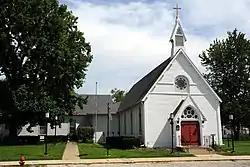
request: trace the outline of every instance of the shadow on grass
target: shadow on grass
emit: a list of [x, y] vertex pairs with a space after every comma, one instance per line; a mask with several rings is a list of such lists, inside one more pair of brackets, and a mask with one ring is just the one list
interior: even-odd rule
[[79, 153], [80, 153], [79, 157], [85, 159], [94, 159], [113, 158], [136, 158], [165, 157], [181, 157], [194, 156], [194, 155], [183, 152], [179, 150], [174, 150], [174, 153], [171, 153], [172, 150], [168, 148], [142, 148], [124, 149], [120, 149], [107, 146], [109, 145], [102, 144], [102, 145], [91, 143], [93, 144], [85, 143], [78, 143], [79, 149]]
[[87, 156], [89, 154], [84, 153], [86, 154], [81, 154], [77, 155], [80, 157], [83, 156]]

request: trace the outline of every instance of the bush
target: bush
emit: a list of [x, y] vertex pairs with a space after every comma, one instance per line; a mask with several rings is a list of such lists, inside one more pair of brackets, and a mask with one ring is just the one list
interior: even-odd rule
[[47, 142], [49, 143], [58, 142], [67, 142], [68, 137], [66, 136], [48, 136]]
[[138, 147], [140, 147], [140, 143], [141, 143], [139, 138], [131, 137], [118, 136], [116, 137], [107, 137], [106, 140], [106, 144], [110, 146], [110, 147], [122, 149], [130, 149]]
[[250, 139], [250, 135], [248, 134], [242, 134], [241, 136], [240, 134], [239, 140], [242, 141], [249, 141]]
[[74, 133], [69, 133], [68, 137], [70, 141], [78, 141], [78, 139], [77, 132], [72, 132]]
[[214, 150], [217, 152], [227, 152], [231, 151], [231, 148], [228, 148], [224, 146], [221, 146], [215, 145]]
[[39, 137], [37, 136], [20, 136], [18, 137], [20, 144], [37, 144], [39, 141]]
[[93, 127], [89, 127], [79, 126], [77, 129], [77, 136], [78, 140], [81, 140], [83, 142], [89, 142], [93, 141], [94, 133], [94, 129]]
[[30, 145], [28, 144], [34, 145], [35, 143], [35, 145], [39, 143], [39, 137], [37, 136], [16, 136], [15, 138], [7, 136], [5, 136], [0, 143], [0, 145], [22, 145], [26, 144]]

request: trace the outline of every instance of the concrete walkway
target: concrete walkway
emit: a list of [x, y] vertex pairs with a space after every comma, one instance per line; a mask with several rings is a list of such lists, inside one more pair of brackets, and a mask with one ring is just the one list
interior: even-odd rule
[[78, 147], [77, 142], [68, 142], [66, 145], [66, 147], [64, 151], [64, 153], [62, 159], [63, 160], [80, 160]]
[[[208, 162], [217, 161], [250, 161], [250, 156], [201, 156], [197, 157], [172, 157], [152, 158], [133, 158], [105, 159], [89, 159], [69, 160], [47, 160], [27, 161], [26, 160], [25, 165], [67, 165], [72, 165], [83, 164], [87, 165], [96, 164], [123, 164], [144, 163], [166, 163], [187, 162], [195, 162], [210, 161]], [[0, 161], [0, 166], [19, 166], [18, 161], [2, 161], [1, 163]]]
[[214, 156], [212, 157], [217, 156], [222, 156], [215, 153], [217, 152], [215, 152], [211, 149], [210, 148], [196, 147], [193, 147], [189, 148], [188, 154], [189, 153], [199, 157], [200, 156]]

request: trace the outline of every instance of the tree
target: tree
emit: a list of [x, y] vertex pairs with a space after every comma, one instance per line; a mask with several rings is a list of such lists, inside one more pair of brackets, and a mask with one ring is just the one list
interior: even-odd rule
[[126, 94], [124, 90], [120, 90], [116, 88], [115, 88], [111, 90], [111, 94], [114, 101], [117, 102], [121, 102], [125, 96]]
[[[86, 101], [74, 92], [74, 88], [80, 88], [85, 78], [87, 68], [92, 61], [91, 48], [90, 44], [86, 42], [83, 32], [79, 31], [77, 27], [77, 18], [68, 10], [66, 5], [59, 5], [58, 0], [1, 0], [0, 5], [0, 73], [2, 80], [0, 84], [0, 91], [7, 92], [8, 103], [0, 104], [0, 108], [3, 116], [3, 123], [9, 123], [14, 134], [16, 129], [28, 123], [32, 125], [44, 122], [45, 112], [50, 111], [52, 116], [56, 114], [61, 115], [67, 114], [71, 115], [77, 103], [81, 106]], [[1, 93], [0, 99], [6, 101], [5, 96]]]
[[221, 40], [216, 39], [210, 46], [206, 51], [199, 55], [201, 59], [202, 65], [206, 67], [207, 73], [203, 74], [213, 88], [218, 94], [221, 98], [223, 102], [221, 106], [221, 115], [222, 121], [224, 125], [228, 124], [228, 116], [231, 112], [234, 116], [235, 127], [234, 129], [237, 139], [239, 138], [240, 128], [242, 125], [246, 127], [249, 121], [245, 118], [249, 118], [250, 104], [250, 52], [250, 41], [245, 38], [245, 34], [240, 32], [238, 33], [236, 29], [232, 32], [228, 32], [228, 38]]

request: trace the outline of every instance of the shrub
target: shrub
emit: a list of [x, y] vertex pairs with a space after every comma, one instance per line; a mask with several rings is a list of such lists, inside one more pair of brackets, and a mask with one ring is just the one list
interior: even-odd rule
[[93, 141], [94, 133], [94, 129], [93, 127], [89, 127], [79, 126], [77, 129], [77, 136], [78, 140], [81, 140], [83, 142], [89, 142]]
[[130, 149], [138, 147], [140, 147], [140, 140], [139, 138], [131, 137], [127, 137], [120, 136], [116, 137], [107, 137], [106, 140], [106, 144], [110, 146], [110, 147], [122, 149]]
[[242, 141], [246, 141], [250, 140], [250, 135], [248, 134], [242, 134], [241, 136], [240, 134], [239, 140]]
[[179, 152], [189, 152], [188, 148], [184, 147], [176, 147], [176, 151]]
[[228, 148], [224, 146], [221, 146], [215, 145], [214, 150], [217, 152], [227, 152], [231, 151], [231, 148]]
[[38, 144], [39, 142], [39, 137], [37, 136], [16, 136], [14, 139], [12, 136], [12, 138], [8, 136], [5, 136], [1, 142], [0, 141], [0, 145], [18, 145], [29, 144], [27, 145], [32, 144], [32, 145], [34, 144]]
[[18, 139], [19, 139], [19, 143], [22, 144], [37, 144], [39, 141], [39, 137], [37, 136], [19, 136]]
[[72, 132], [74, 133], [69, 133], [68, 137], [70, 141], [78, 141], [78, 137], [77, 132]]
[[47, 141], [48, 143], [59, 142], [67, 142], [68, 137], [66, 136], [48, 136], [48, 140]]

